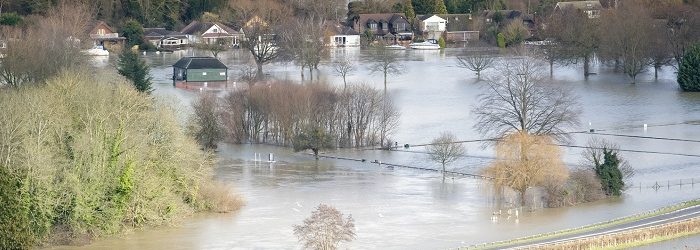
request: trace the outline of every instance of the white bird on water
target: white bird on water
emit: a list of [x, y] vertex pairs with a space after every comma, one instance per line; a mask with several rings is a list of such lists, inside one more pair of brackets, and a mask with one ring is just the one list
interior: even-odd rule
[[296, 205], [299, 207], [303, 207], [297, 200]]

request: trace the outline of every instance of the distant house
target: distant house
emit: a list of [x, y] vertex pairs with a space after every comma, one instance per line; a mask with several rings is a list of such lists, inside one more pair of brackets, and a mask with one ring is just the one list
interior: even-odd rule
[[529, 30], [532, 35], [536, 30], [536, 26], [534, 16], [530, 14], [526, 14], [521, 11], [517, 10], [496, 10], [498, 11], [491, 10], [487, 10], [482, 13], [481, 18], [485, 23], [489, 24], [494, 22], [494, 18], [498, 12], [503, 19], [502, 22], [510, 22], [514, 20], [520, 19], [528, 30]]
[[181, 30], [181, 33], [186, 35], [190, 44], [201, 43], [207, 43], [209, 44], [217, 42], [225, 42], [234, 47], [238, 47], [244, 36], [243, 33], [221, 23], [215, 22], [204, 22], [194, 21]]
[[559, 11], [571, 8], [581, 11], [586, 14], [589, 19], [598, 18], [601, 16], [601, 12], [603, 7], [599, 1], [577, 1], [573, 2], [558, 2], [553, 10]]
[[362, 35], [371, 34], [373, 39], [379, 40], [383, 40], [388, 43], [405, 42], [411, 41], [413, 38], [413, 32], [410, 24], [407, 18], [401, 13], [382, 13], [380, 14], [360, 14], [353, 24], [353, 29]]
[[349, 27], [339, 24], [331, 25], [327, 26], [326, 30], [329, 35], [328, 40], [328, 46], [335, 47], [355, 47], [360, 46], [360, 34], [356, 31]]
[[457, 42], [478, 41], [480, 33], [477, 28], [471, 14], [443, 14], [438, 15], [447, 21], [446, 31], [445, 35], [448, 42]]
[[125, 37], [120, 37], [117, 31], [103, 21], [94, 21], [89, 24], [87, 28], [90, 38], [93, 42], [94, 47], [100, 46], [107, 50], [118, 50], [124, 47], [126, 39]]
[[424, 15], [417, 18], [420, 20], [420, 27], [421, 31], [426, 39], [439, 39], [443, 34], [446, 30], [447, 20], [437, 15]]
[[199, 87], [208, 88], [223, 87], [227, 85], [228, 79], [228, 70], [227, 66], [217, 59], [213, 57], [183, 57], [173, 65], [173, 83], [175, 87], [186, 88], [194, 88]]
[[456, 42], [477, 41], [479, 38], [479, 31], [475, 29], [471, 14], [438, 14], [436, 15], [426, 15], [418, 16], [420, 23], [420, 27], [423, 34], [427, 39], [437, 39], [442, 36], [445, 37], [447, 42]]
[[180, 32], [167, 30], [164, 28], [144, 28], [144, 38], [149, 42], [158, 48], [177, 49], [182, 47], [188, 45], [188, 37], [184, 34]]

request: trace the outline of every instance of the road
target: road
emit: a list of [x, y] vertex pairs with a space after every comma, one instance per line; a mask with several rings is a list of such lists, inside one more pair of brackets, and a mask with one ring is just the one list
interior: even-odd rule
[[526, 242], [513, 244], [505, 246], [501, 246], [491, 249], [524, 249], [566, 242], [574, 240], [592, 237], [642, 228], [677, 222], [697, 217], [700, 217], [700, 205], [694, 206], [667, 213], [658, 215], [643, 219], [626, 223], [594, 229], [589, 231], [558, 236], [551, 238]]

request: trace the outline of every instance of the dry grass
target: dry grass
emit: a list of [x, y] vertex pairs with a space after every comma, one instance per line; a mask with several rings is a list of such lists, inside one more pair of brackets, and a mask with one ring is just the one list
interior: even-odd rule
[[203, 185], [199, 190], [200, 196], [205, 202], [205, 205], [208, 211], [220, 213], [224, 213], [233, 212], [239, 210], [245, 203], [241, 196], [235, 193], [230, 186], [218, 181], [212, 181]]
[[692, 234], [700, 233], [700, 219], [694, 218], [688, 220], [632, 230], [623, 232], [598, 236], [564, 243], [532, 248], [529, 249], [541, 249], [545, 250], [554, 249], [618, 249], [623, 246], [628, 247], [660, 241], [660, 239], [669, 239]]

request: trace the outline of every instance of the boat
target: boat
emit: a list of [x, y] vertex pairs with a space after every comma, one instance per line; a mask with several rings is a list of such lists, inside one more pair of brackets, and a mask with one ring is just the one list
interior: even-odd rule
[[405, 47], [397, 44], [393, 44], [395, 45], [389, 45], [385, 46], [386, 49], [395, 50], [402, 50], [406, 49]]
[[439, 50], [440, 48], [441, 47], [437, 44], [429, 41], [424, 41], [426, 42], [412, 43], [409, 45], [412, 49], [421, 50]]
[[93, 56], [108, 56], [109, 54], [110, 53], [101, 46], [97, 46], [90, 49], [83, 51], [87, 54]]

